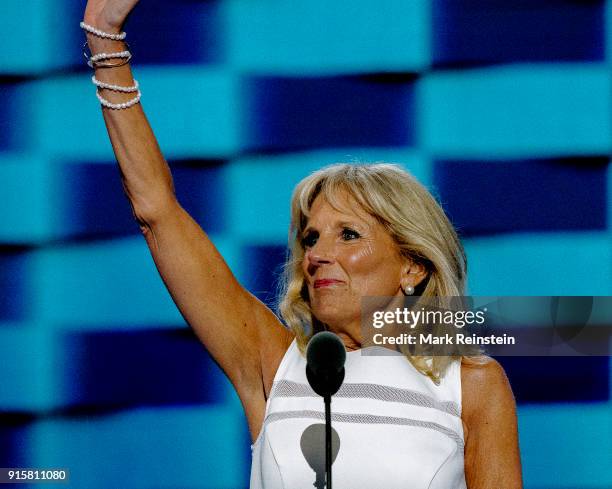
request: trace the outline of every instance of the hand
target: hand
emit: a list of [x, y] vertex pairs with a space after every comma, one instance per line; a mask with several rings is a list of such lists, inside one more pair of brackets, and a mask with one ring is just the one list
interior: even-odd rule
[[138, 0], [88, 0], [84, 15], [84, 22], [104, 31], [112, 33], [120, 32], [129, 14], [138, 2]]

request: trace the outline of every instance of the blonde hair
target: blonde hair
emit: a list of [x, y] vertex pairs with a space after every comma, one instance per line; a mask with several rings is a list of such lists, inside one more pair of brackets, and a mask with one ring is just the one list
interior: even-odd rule
[[[450, 296], [464, 296], [465, 292], [467, 261], [463, 247], [452, 225], [440, 206], [426, 188], [409, 173], [397, 165], [388, 163], [364, 164], [341, 163], [328, 166], [317, 171], [302, 180], [294, 190], [291, 203], [291, 223], [289, 233], [289, 254], [284, 267], [279, 312], [286, 323], [295, 335], [299, 349], [303, 352], [310, 337], [325, 327], [314, 315], [310, 307], [307, 289], [301, 264], [304, 257], [304, 249], [302, 245], [302, 233], [307, 224], [311, 207], [317, 196], [321, 195], [333, 206], [337, 206], [337, 195], [343, 190], [353, 197], [363, 210], [377, 219], [387, 230], [397, 244], [402, 255], [424, 266], [428, 275], [416, 288], [415, 293], [423, 297]], [[437, 383], [454, 357], [445, 356], [419, 357], [405, 354], [416, 368]]]

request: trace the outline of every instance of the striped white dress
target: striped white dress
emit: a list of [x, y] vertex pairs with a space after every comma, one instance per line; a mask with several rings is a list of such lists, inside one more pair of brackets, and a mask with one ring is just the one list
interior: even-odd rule
[[[333, 488], [341, 489], [465, 489], [464, 462], [464, 443], [461, 412], [460, 362], [453, 362], [439, 386], [417, 371], [407, 359], [400, 355], [370, 356], [359, 351], [347, 352], [345, 382], [332, 400], [332, 426], [337, 434], [334, 450], [338, 452], [332, 466]], [[252, 447], [251, 489], [304, 489], [324, 487], [324, 406], [322, 398], [313, 392], [306, 379], [305, 362], [294, 341], [288, 349], [276, 373], [261, 432]]]

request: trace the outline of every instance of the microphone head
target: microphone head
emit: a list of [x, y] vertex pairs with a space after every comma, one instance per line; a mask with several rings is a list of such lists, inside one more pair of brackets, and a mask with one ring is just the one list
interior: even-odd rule
[[311, 386], [316, 393], [322, 396], [330, 396], [336, 393], [343, 382], [345, 373], [344, 368], [346, 357], [346, 351], [344, 345], [337, 335], [326, 331], [315, 334], [308, 343], [306, 355], [307, 362], [306, 371], [307, 378]]
[[336, 372], [343, 368], [346, 360], [346, 352], [344, 344], [336, 334], [328, 331], [324, 331], [316, 334], [311, 338], [307, 346], [306, 358], [309, 366], [314, 373], [325, 372]]

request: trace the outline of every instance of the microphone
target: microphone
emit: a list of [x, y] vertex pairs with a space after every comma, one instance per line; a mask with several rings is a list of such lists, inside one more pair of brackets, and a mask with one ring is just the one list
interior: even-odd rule
[[[323, 397], [325, 408], [325, 489], [332, 489], [332, 463], [335, 458], [332, 449], [331, 404], [331, 396], [336, 393], [342, 384], [345, 376], [344, 366], [346, 358], [346, 351], [344, 345], [337, 335], [330, 332], [324, 331], [316, 334], [311, 338], [307, 347], [306, 358], [307, 362], [306, 369], [306, 374], [309, 384], [316, 393]], [[319, 471], [314, 486], [321, 489], [322, 485]]]
[[337, 335], [327, 331], [323, 331], [316, 334], [311, 338], [307, 346], [306, 358], [307, 362], [306, 371], [306, 375], [309, 383], [316, 393], [325, 398], [335, 394], [341, 386], [345, 376], [345, 371], [344, 366], [346, 359], [346, 351], [344, 345]]

